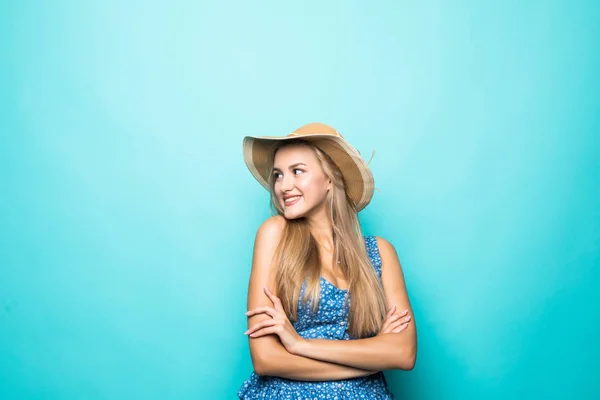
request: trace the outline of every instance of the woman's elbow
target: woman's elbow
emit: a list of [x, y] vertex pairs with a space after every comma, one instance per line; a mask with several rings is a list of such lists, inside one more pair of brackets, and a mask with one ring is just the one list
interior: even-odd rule
[[414, 369], [416, 362], [416, 353], [413, 354], [406, 358], [405, 363], [404, 370], [409, 371]]
[[390, 369], [404, 370], [409, 371], [414, 369], [416, 361], [416, 349], [408, 349], [410, 350], [405, 350], [401, 352], [394, 357], [395, 361]]
[[250, 344], [250, 353], [254, 371], [257, 375], [264, 376], [277, 376], [281, 371], [283, 365], [287, 364], [287, 357], [289, 354], [285, 348], [273, 338], [269, 336], [257, 338], [256, 339], [252, 338]]
[[270, 375], [270, 370], [268, 360], [269, 358], [265, 356], [258, 354], [254, 355], [254, 353], [251, 358], [252, 360], [253, 368], [255, 373], [260, 376], [265, 376]]
[[254, 363], [253, 365], [254, 373], [260, 376], [266, 376], [270, 375], [266, 367], [266, 365], [259, 363]]
[[251, 357], [254, 371], [257, 375], [262, 376], [276, 376], [280, 371], [280, 367], [277, 362], [280, 360], [281, 354], [275, 349], [262, 348], [258, 351], [251, 352]]
[[416, 347], [412, 347], [403, 355], [402, 360], [402, 364], [401, 369], [408, 371], [414, 369], [416, 362], [416, 356], [417, 354]]

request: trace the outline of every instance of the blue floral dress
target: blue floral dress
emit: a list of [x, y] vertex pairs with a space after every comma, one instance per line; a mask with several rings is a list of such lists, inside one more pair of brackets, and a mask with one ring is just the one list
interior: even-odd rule
[[[272, 376], [259, 376], [254, 371], [242, 385], [237, 394], [240, 399], [295, 400], [329, 399], [334, 400], [367, 399], [395, 399], [388, 389], [384, 373], [380, 371], [375, 374], [365, 377], [328, 381], [301, 381]], [[321, 276], [320, 283], [320, 298], [318, 312], [314, 315], [310, 309], [310, 302], [304, 305], [301, 301], [305, 288], [304, 283], [301, 289], [301, 295], [298, 304], [298, 319], [292, 324], [299, 335], [305, 338], [339, 340], [351, 340], [348, 331], [348, 309], [344, 306], [344, 301], [347, 290], [339, 289]], [[375, 236], [364, 236], [368, 254], [379, 278], [381, 278], [381, 260]]]

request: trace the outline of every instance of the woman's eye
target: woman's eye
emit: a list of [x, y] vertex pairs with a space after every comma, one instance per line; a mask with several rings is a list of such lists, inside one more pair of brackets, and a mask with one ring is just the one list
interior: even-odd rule
[[[280, 178], [281, 174], [280, 172], [274, 172], [273, 174], [273, 178], [276, 180]], [[293, 171], [295, 175], [297, 175], [296, 171], [303, 172], [303, 170], [301, 169], [296, 168], [291, 171]]]

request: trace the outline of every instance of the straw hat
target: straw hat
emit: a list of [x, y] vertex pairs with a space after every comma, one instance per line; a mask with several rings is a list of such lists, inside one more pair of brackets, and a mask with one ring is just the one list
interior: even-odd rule
[[350, 145], [336, 129], [321, 123], [310, 123], [299, 128], [286, 136], [246, 136], [243, 140], [243, 153], [245, 162], [251, 173], [263, 187], [270, 191], [268, 177], [271, 171], [268, 171], [274, 149], [283, 142], [295, 139], [301, 139], [313, 144], [329, 156], [340, 170], [343, 176], [348, 196], [353, 202], [358, 212], [368, 205], [373, 195], [374, 187], [374, 181], [371, 171], [359, 152]]

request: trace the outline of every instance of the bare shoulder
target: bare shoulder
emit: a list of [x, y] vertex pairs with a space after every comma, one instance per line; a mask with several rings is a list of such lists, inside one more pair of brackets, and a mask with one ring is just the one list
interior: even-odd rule
[[384, 286], [393, 287], [395, 288], [404, 287], [404, 278], [400, 261], [396, 250], [392, 243], [382, 237], [376, 236], [376, 239], [382, 263], [382, 279]]
[[271, 241], [279, 241], [286, 224], [286, 220], [283, 216], [279, 215], [275, 215], [266, 219], [259, 227], [257, 233], [257, 238], [263, 239]]
[[377, 243], [380, 248], [383, 246], [383, 247], [387, 247], [389, 249], [395, 250], [392, 244], [386, 239], [380, 236], [376, 236]]
[[256, 234], [254, 249], [254, 258], [253, 267], [267, 268], [271, 265], [271, 261], [278, 245], [281, 239], [286, 222], [285, 218], [279, 215], [278, 215], [267, 218], [259, 227]]
[[396, 261], [399, 265], [399, 259], [395, 248], [391, 242], [380, 236], [376, 236], [376, 239], [382, 261], [383, 264], [385, 261], [392, 262]]
[[267, 218], [260, 226], [257, 231], [254, 246], [251, 275], [249, 285], [249, 291], [250, 303], [261, 303], [268, 300], [263, 292], [262, 287], [267, 286], [275, 294], [275, 278], [277, 269], [274, 260], [275, 253], [282, 236], [286, 223], [285, 218], [279, 215]]

